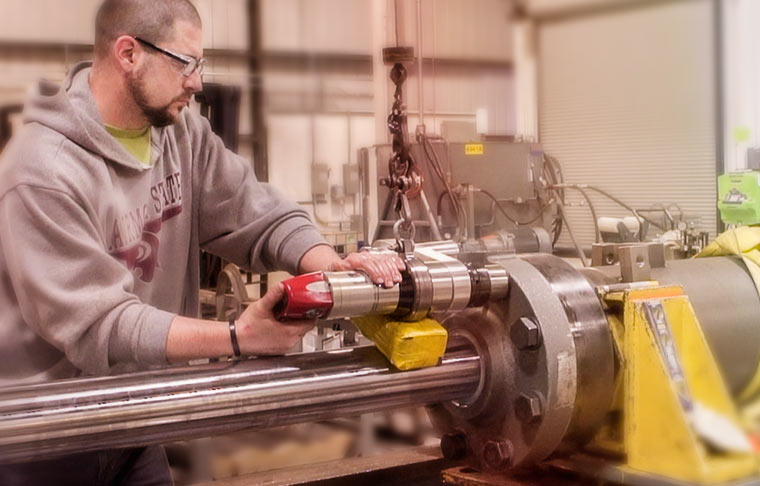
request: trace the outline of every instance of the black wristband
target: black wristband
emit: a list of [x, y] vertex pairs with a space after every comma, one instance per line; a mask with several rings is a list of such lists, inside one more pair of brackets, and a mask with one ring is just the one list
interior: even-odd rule
[[236, 357], [240, 357], [241, 354], [237, 338], [235, 318], [233, 316], [229, 321], [229, 325], [230, 337], [234, 355]]

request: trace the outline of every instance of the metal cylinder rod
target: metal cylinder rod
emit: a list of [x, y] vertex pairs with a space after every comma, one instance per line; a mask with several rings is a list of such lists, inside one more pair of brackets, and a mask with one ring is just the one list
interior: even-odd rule
[[355, 415], [387, 409], [471, 399], [481, 379], [480, 358], [467, 340], [452, 336], [444, 358], [439, 366], [403, 372], [393, 369], [374, 346], [178, 368], [111, 377], [78, 379], [0, 390], [0, 463], [22, 462], [109, 448], [129, 447], [201, 437], [245, 429], [255, 429]]
[[467, 239], [472, 240], [476, 239], [475, 206], [475, 187], [471, 184], [465, 184], [464, 188], [467, 206]]
[[429, 222], [433, 240], [438, 241], [443, 240], [436, 218], [430, 206], [424, 190], [425, 189], [421, 189], [419, 194], [424, 210]]
[[[408, 261], [408, 270], [401, 285], [388, 288], [376, 286], [366, 274], [353, 271], [329, 272], [323, 273], [333, 304], [331, 308], [324, 310], [318, 317], [326, 319], [348, 318], [369, 315], [393, 315], [402, 320], [418, 320], [433, 312], [444, 312], [460, 310], [472, 305], [483, 305], [485, 301], [502, 299], [508, 291], [508, 277], [501, 266], [487, 264], [480, 268], [469, 267], [452, 257], [442, 261], [423, 262], [416, 258]], [[288, 298], [280, 314], [292, 318], [296, 308], [299, 312], [294, 318], [302, 318], [304, 306], [295, 304], [299, 299], [294, 289], [297, 285], [287, 280], [285, 284]], [[475, 301], [471, 297], [474, 292], [485, 293], [485, 299]], [[292, 280], [300, 278], [314, 279], [312, 277], [296, 277]], [[481, 278], [476, 282], [475, 275]], [[482, 284], [476, 288], [477, 283]]]
[[424, 135], [424, 100], [423, 95], [424, 91], [423, 78], [423, 57], [422, 38], [423, 40], [422, 31], [422, 0], [417, 0], [417, 14], [416, 18], [417, 22], [417, 48], [418, 80], [417, 78], [418, 86], [419, 118], [419, 125], [422, 129]]

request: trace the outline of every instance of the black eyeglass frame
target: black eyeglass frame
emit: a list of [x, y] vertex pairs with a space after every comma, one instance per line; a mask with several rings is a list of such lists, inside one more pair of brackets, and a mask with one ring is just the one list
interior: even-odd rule
[[194, 57], [174, 52], [170, 50], [159, 47], [150, 42], [135, 36], [134, 39], [143, 45], [163, 54], [168, 57], [184, 64], [185, 66], [181, 72], [184, 77], [190, 77], [196, 69], [199, 71], [199, 75], [203, 73], [206, 62], [206, 58], [197, 59]]

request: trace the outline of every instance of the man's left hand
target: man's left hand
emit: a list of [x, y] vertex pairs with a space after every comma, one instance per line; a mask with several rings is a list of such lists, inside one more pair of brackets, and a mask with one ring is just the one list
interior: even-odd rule
[[405, 269], [405, 265], [403, 261], [396, 253], [391, 251], [377, 252], [352, 252], [343, 259], [335, 260], [331, 263], [328, 270], [334, 271], [360, 270], [367, 273], [373, 282], [384, 285], [386, 287], [391, 287], [402, 280], [401, 271]]

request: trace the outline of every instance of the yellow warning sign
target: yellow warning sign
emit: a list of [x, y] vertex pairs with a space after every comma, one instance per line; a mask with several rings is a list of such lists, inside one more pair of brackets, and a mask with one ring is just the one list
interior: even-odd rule
[[484, 147], [483, 144], [465, 144], [465, 155], [483, 155], [484, 151]]

